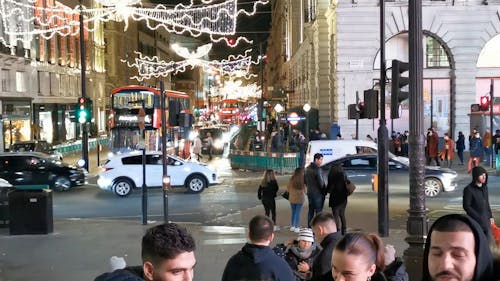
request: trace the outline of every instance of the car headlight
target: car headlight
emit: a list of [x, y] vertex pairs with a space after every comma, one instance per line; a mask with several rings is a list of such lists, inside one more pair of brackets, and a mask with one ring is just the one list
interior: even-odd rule
[[450, 179], [452, 179], [456, 177], [457, 175], [453, 173], [444, 173], [442, 174], [443, 178]]
[[218, 149], [219, 149], [223, 148], [224, 144], [224, 143], [221, 139], [217, 139], [216, 141], [215, 139], [213, 146]]

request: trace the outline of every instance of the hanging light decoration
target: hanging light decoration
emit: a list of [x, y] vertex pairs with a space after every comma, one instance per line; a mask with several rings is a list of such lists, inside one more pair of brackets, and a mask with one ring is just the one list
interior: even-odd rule
[[95, 0], [97, 3], [103, 6], [129, 6], [139, 4], [141, 3], [141, 0]]

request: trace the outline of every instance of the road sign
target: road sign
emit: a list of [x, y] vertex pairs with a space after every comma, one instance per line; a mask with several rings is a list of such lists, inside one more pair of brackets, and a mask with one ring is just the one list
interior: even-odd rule
[[287, 121], [293, 126], [297, 125], [298, 123], [302, 118], [295, 112], [291, 112], [287, 118]]
[[145, 128], [145, 113], [144, 108], [140, 108], [139, 110], [138, 119], [138, 125], [141, 130], [144, 130]]

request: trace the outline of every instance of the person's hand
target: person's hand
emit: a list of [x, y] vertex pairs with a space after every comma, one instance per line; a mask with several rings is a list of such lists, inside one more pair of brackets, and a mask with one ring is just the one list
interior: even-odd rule
[[490, 224], [495, 224], [495, 222], [494, 218], [490, 218]]
[[297, 267], [298, 271], [303, 272], [308, 272], [310, 269], [309, 264], [303, 261], [301, 262], [297, 265]]

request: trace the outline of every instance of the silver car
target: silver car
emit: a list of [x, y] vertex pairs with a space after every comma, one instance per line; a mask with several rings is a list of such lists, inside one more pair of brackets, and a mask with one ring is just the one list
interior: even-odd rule
[[[351, 155], [332, 161], [321, 166], [321, 175], [326, 181], [328, 176], [328, 171], [331, 165], [336, 164], [340, 164], [349, 179], [355, 183], [356, 187], [356, 193], [361, 192], [373, 192], [372, 181], [377, 172], [377, 154], [358, 154], [356, 155]], [[445, 168], [426, 166], [424, 183], [425, 193], [426, 197], [435, 197], [441, 192], [447, 192], [455, 190], [458, 184], [455, 181], [457, 174], [455, 171]], [[389, 193], [404, 192], [409, 193], [409, 169], [408, 165], [399, 159], [390, 157], [388, 164], [388, 183]]]

